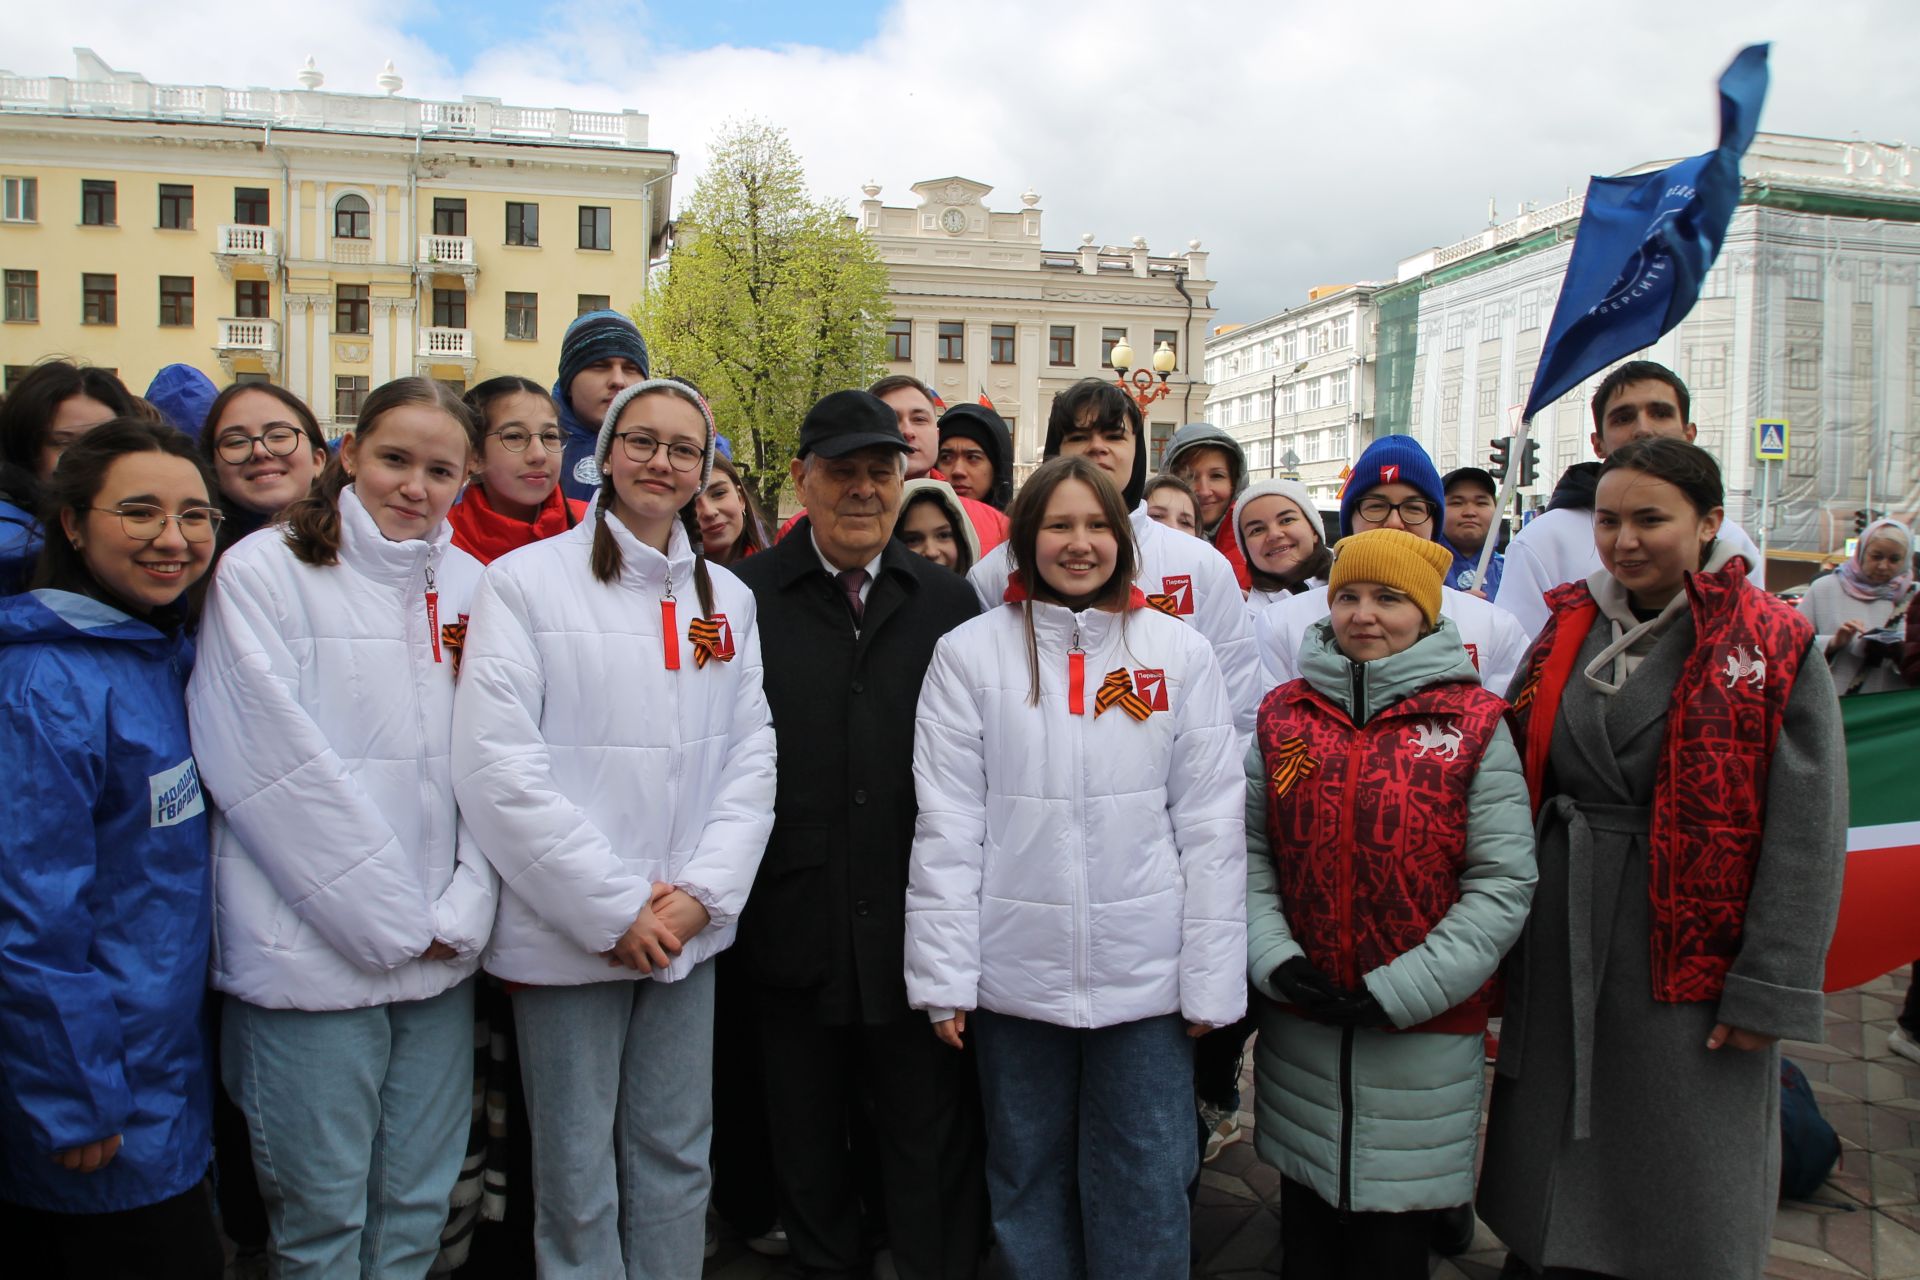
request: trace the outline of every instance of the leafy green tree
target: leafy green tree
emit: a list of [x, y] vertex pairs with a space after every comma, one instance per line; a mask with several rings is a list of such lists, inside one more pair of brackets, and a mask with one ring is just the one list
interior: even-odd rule
[[776, 508], [804, 414], [825, 393], [870, 384], [883, 370], [889, 276], [869, 239], [859, 233], [841, 207], [809, 198], [803, 167], [783, 130], [752, 119], [727, 123], [711, 147], [708, 165], [675, 223], [675, 245], [669, 262], [635, 310], [656, 371], [688, 378], [707, 396], [744, 481], [770, 512]]

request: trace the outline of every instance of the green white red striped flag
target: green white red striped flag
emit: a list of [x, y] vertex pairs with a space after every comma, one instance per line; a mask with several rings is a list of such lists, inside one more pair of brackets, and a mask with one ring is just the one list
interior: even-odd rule
[[1920, 958], [1920, 689], [1850, 696], [1840, 699], [1846, 737], [1850, 802], [1846, 873], [1838, 922], [1827, 962], [1825, 990], [1848, 989]]

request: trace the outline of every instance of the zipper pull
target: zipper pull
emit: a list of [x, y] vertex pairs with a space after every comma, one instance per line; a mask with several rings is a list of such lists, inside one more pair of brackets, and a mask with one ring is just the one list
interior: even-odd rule
[[664, 666], [665, 670], [680, 670], [680, 659], [676, 601], [672, 590], [670, 574], [661, 601], [661, 622]]
[[437, 593], [432, 563], [430, 558], [425, 569], [425, 592], [424, 596], [427, 619], [427, 625], [435, 664], [443, 662], [440, 627], [438, 622]]
[[1084, 715], [1084, 652], [1080, 646], [1080, 632], [1076, 625], [1070, 644], [1068, 655], [1068, 675], [1067, 708], [1070, 715]]

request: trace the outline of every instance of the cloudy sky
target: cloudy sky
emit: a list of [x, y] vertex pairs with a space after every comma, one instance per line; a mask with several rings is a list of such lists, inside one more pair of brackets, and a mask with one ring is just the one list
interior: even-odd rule
[[1122, 0], [825, 0], [699, 0], [691, 5], [612, 0], [546, 7], [515, 0], [269, 0], [232, 3], [64, 0], [34, 24], [11, 23], [0, 64], [19, 75], [71, 74], [75, 44], [155, 81], [285, 87], [310, 53], [332, 88], [371, 92], [383, 60], [393, 59], [410, 96], [486, 95], [521, 105], [636, 109], [650, 114], [653, 143], [682, 153], [677, 195], [689, 193], [716, 125], [754, 114], [788, 129], [821, 196], [851, 204], [871, 177], [889, 203], [907, 203], [912, 182], [958, 173], [996, 186], [987, 203], [1006, 210], [1029, 185], [1041, 194], [1049, 247], [1146, 237], [1155, 252], [1173, 253], [1196, 237], [1211, 251], [1220, 321], [1252, 319], [1301, 301], [1312, 284], [1391, 277], [1398, 259], [1481, 230], [1492, 197], [1508, 218], [1522, 201], [1553, 202], [1592, 174], [1708, 149], [1716, 139], [1715, 77], [1742, 43], [1773, 40], [1773, 83], [1762, 130], [1883, 141], [1920, 140], [1920, 96], [1912, 72], [1913, 0], [1609, 0], [1483, 0], [1470, 6], [1387, 0], [1352, 3], [1240, 0], [1178, 5]]

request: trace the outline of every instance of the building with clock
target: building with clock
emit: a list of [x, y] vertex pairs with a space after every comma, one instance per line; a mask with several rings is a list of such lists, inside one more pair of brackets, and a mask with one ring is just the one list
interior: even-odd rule
[[1214, 315], [1206, 254], [1194, 240], [1179, 255], [1154, 256], [1142, 237], [1120, 246], [1096, 244], [1091, 232], [1073, 249], [1049, 249], [1043, 244], [1041, 198], [1029, 189], [1014, 210], [992, 210], [985, 201], [994, 188], [964, 177], [916, 182], [914, 206], [884, 205], [878, 184], [865, 185], [856, 223], [871, 238], [890, 272], [893, 318], [887, 338], [891, 373], [911, 373], [932, 386], [947, 404], [987, 397], [1014, 430], [1016, 471], [1022, 479], [1039, 460], [1052, 396], [1084, 376], [1116, 377], [1109, 355], [1123, 339], [1143, 368], [1163, 342], [1176, 354], [1176, 368], [1166, 382], [1167, 394], [1147, 406], [1154, 462], [1177, 425], [1201, 418], [1210, 392], [1198, 361]]

